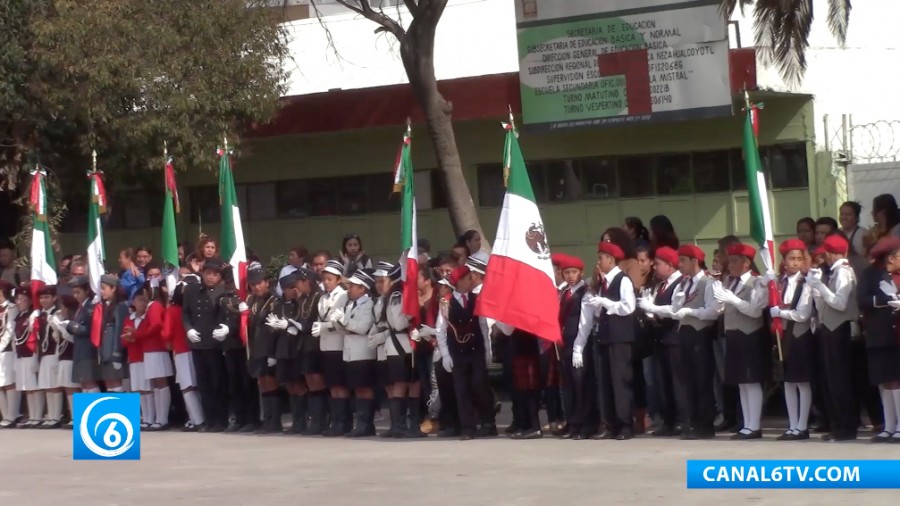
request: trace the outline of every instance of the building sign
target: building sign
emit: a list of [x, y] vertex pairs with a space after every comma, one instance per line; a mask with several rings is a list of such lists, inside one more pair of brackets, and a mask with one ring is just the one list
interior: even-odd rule
[[516, 0], [522, 109], [526, 128], [541, 130], [713, 117], [732, 114], [726, 23], [719, 9], [720, 0]]

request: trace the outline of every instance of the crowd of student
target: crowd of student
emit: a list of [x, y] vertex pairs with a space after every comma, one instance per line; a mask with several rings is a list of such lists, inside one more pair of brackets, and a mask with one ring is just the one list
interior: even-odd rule
[[[780, 263], [770, 271], [756, 269], [757, 250], [732, 236], [722, 238], [709, 262], [701, 248], [680, 241], [666, 216], [651, 218], [648, 230], [637, 217], [602, 233], [595, 267], [586, 275], [583, 260], [557, 251], [552, 257], [559, 285], [561, 345], [474, 313], [489, 259], [477, 231], [466, 232], [448, 253], [431, 258], [428, 241], [421, 241], [418, 279], [404, 281], [401, 266], [369, 258], [358, 235], [346, 235], [338, 257], [296, 246], [276, 279], [269, 279], [259, 260], [251, 257], [247, 272], [249, 296], [242, 301], [213, 238], [201, 236], [196, 249], [182, 245], [178, 284], [167, 284], [165, 270], [145, 247], [120, 252], [120, 274], [105, 274], [95, 295], [82, 257], [66, 257], [60, 265], [60, 284], [43, 287], [34, 299], [10, 244], [0, 244], [0, 427], [55, 428], [66, 422], [64, 400], [76, 392], [140, 392], [143, 429], [169, 430], [170, 412], [186, 415], [183, 430], [282, 433], [282, 399], [287, 394], [291, 421], [287, 433], [359, 437], [375, 435], [375, 413], [387, 406], [391, 422], [383, 437], [488, 437], [497, 435], [495, 397], [488, 379], [489, 363], [500, 362], [514, 415], [506, 433], [516, 439], [540, 438], [548, 433], [568, 439], [629, 439], [639, 433], [704, 440], [726, 430], [737, 440], [760, 439], [765, 385], [782, 381], [789, 425], [778, 440], [809, 439], [813, 415], [826, 441], [855, 439], [865, 410], [876, 442], [900, 442], [900, 335], [896, 329], [900, 272], [900, 212], [892, 195], [881, 195], [872, 203], [873, 228], [859, 228], [861, 205], [849, 201], [841, 207], [840, 218], [800, 219], [796, 237], [778, 244]], [[414, 319], [402, 309], [403, 283], [417, 283], [420, 312]], [[27, 402], [27, 415], [20, 413], [22, 392]]]

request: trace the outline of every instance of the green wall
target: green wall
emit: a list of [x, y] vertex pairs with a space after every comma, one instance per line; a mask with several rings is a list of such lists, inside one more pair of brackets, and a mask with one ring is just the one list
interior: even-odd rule
[[[666, 197], [542, 204], [543, 219], [553, 247], [582, 257], [592, 265], [598, 236], [607, 227], [621, 224], [626, 216], [635, 215], [647, 220], [655, 213], [670, 216], [682, 240], [694, 241], [711, 254], [716, 239], [727, 234], [747, 235], [749, 231], [745, 191]], [[237, 183], [392, 171], [402, 127], [327, 134], [260, 139], [244, 144], [243, 156], [233, 164]], [[519, 139], [527, 160], [712, 150], [740, 147], [742, 115], [735, 117], [661, 124], [534, 134], [523, 132]], [[811, 97], [766, 96], [761, 122], [760, 145], [806, 140], [810, 189], [775, 190], [772, 194], [775, 231], [779, 239], [793, 234], [796, 219], [807, 215], [836, 214], [838, 197], [829, 170], [830, 164], [817, 159], [813, 139], [813, 106]], [[394, 259], [399, 253], [399, 219], [393, 212], [358, 216], [305, 218], [301, 220], [245, 221], [244, 228], [248, 244], [263, 258], [286, 251], [292, 245], [300, 242], [312, 250], [322, 248], [336, 251], [345, 232], [361, 233], [368, 252], [377, 258]], [[476, 164], [500, 162], [503, 134], [499, 119], [487, 121], [456, 123], [457, 140], [470, 190], [476, 195]], [[435, 250], [445, 250], [451, 246], [453, 234], [444, 208], [419, 212], [419, 236], [429, 238]], [[108, 255], [112, 260], [121, 246], [143, 244], [159, 249], [159, 229], [108, 231], [106, 238]], [[437, 167], [424, 126], [414, 127], [413, 162], [417, 170]], [[212, 172], [181, 175], [182, 209], [190, 209], [187, 186], [214, 183]], [[499, 214], [499, 208], [481, 208], [480, 217], [487, 235], [492, 238]], [[197, 226], [190, 223], [186, 212], [179, 215], [179, 237], [197, 238]], [[79, 250], [84, 242], [82, 234], [67, 234], [62, 241], [66, 252]], [[216, 226], [204, 226], [204, 231], [218, 236]]]

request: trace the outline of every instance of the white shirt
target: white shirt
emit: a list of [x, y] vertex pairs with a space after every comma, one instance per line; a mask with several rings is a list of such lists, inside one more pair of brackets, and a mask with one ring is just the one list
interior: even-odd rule
[[853, 270], [849, 268], [842, 268], [842, 266], [849, 266], [848, 260], [845, 257], [837, 260], [831, 267], [832, 276], [828, 284], [823, 284], [815, 290], [820, 295], [816, 300], [816, 305], [820, 307], [824, 304], [841, 313], [846, 310], [855, 283], [854, 278]]
[[[752, 290], [751, 296], [749, 301], [741, 300], [732, 304], [738, 311], [751, 318], [757, 318], [761, 317], [767, 303], [767, 286], [760, 280], [753, 280], [753, 286], [748, 287]], [[744, 286], [751, 282], [753, 275], [751, 271], [747, 271], [738, 278], [737, 285], [733, 285], [734, 279], [730, 279], [731, 285], [726, 287], [735, 294], [741, 291]], [[731, 290], [732, 286], [735, 289]]]
[[[780, 311], [780, 318], [800, 323], [809, 321], [812, 316], [813, 310], [811, 295], [811, 291], [808, 286], [804, 283], [796, 309], [784, 309]], [[789, 307], [791, 305], [796, 294], [796, 290], [802, 277], [802, 272], [797, 272], [787, 278], [787, 286], [783, 294], [783, 303]]]
[[[714, 297], [714, 282], [707, 282], [704, 294], [703, 307], [692, 310], [690, 316], [703, 321], [716, 321], [724, 308]], [[671, 307], [672, 312], [674, 313], [681, 309], [686, 301], [696, 294], [699, 287], [699, 281], [706, 277], [706, 273], [702, 270], [688, 280], [683, 280], [676, 294], [683, 294], [683, 296], [676, 299], [673, 296], [673, 303]], [[690, 287], [690, 292], [685, 291]]]
[[[439, 310], [435, 326], [436, 336], [439, 352], [443, 355], [449, 356], [449, 350], [447, 344], [447, 332], [448, 320], [443, 310]], [[492, 319], [484, 317], [478, 317], [485, 345], [486, 353], [491, 354], [491, 349], [490, 332], [496, 322]], [[463, 295], [454, 289], [452, 296], [461, 306], [465, 307], [463, 303]], [[479, 285], [472, 289], [471, 293], [477, 295], [479, 294], [483, 285]]]
[[[642, 307], [650, 316], [654, 316], [666, 318], [672, 318], [673, 314], [672, 305], [656, 306], [652, 304], [656, 296], [660, 295], [661, 290], [659, 290], [660, 286], [658, 283], [653, 289], [652, 293], [653, 299], [650, 300], [651, 306], [647, 308]], [[665, 290], [668, 290], [672, 286], [680, 282], [683, 277], [684, 276], [677, 270], [665, 280]]]
[[[604, 311], [608, 314], [618, 316], [627, 316], [633, 314], [636, 309], [636, 299], [633, 284], [626, 274], [621, 280], [619, 290], [619, 301], [615, 301], [607, 308], [600, 304], [600, 300], [605, 298], [595, 295], [586, 295], [582, 300], [581, 313], [579, 319], [579, 325], [574, 347], [583, 349], [593, 329], [595, 321], [602, 315]], [[609, 284], [621, 271], [617, 266], [604, 276]]]

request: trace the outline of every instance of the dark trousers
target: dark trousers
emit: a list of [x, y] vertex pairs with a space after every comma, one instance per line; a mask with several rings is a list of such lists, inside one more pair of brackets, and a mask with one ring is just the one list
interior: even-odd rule
[[676, 373], [680, 373], [683, 388], [675, 390], [676, 396], [681, 392], [683, 399], [676, 398], [676, 403], [683, 406], [687, 417], [686, 422], [687, 426], [694, 430], [712, 433], [715, 416], [715, 399], [713, 389], [715, 370], [712, 341], [715, 330], [710, 328], [699, 331], [689, 326], [684, 326], [678, 330], [680, 363], [673, 364]]
[[822, 325], [816, 330], [814, 342], [815, 354], [814, 380], [812, 383], [813, 400], [812, 409], [819, 427], [826, 429], [830, 431], [831, 423], [830, 409], [828, 400], [830, 396], [828, 388], [828, 372], [826, 368], [826, 359], [825, 352], [826, 348], [822, 342]]
[[225, 359], [228, 378], [228, 389], [230, 409], [234, 415], [236, 424], [242, 426], [250, 423], [255, 424], [259, 423], [260, 417], [259, 395], [257, 382], [249, 375], [247, 367], [247, 357], [245, 349], [238, 349], [225, 351]]
[[[869, 379], [868, 364], [868, 352], [862, 339], [852, 341], [852, 352], [853, 364], [852, 369], [855, 394], [859, 400], [862, 408], [868, 416], [870, 423], [875, 426], [884, 424], [884, 413], [882, 407], [880, 395], [877, 386], [871, 384]], [[857, 408], [857, 412], [861, 411]]]
[[422, 413], [427, 413], [427, 402], [430, 397], [432, 388], [431, 381], [430, 368], [434, 366], [433, 359], [433, 352], [431, 349], [423, 350], [418, 349], [414, 351], [414, 377], [421, 383], [421, 394], [418, 400], [421, 404], [420, 409]]
[[572, 346], [567, 346], [561, 351], [560, 364], [564, 408], [570, 432], [580, 431], [587, 432], [586, 425], [591, 422], [591, 412], [596, 409], [596, 396], [594, 392], [595, 379], [594, 372], [593, 345], [590, 340], [583, 351], [583, 367], [575, 369], [572, 364]]
[[601, 419], [608, 429], [617, 435], [622, 429], [631, 430], [633, 423], [634, 400], [633, 395], [633, 343], [598, 344], [594, 342], [594, 362], [598, 403]]
[[849, 322], [845, 322], [834, 330], [827, 329], [824, 325], [819, 328], [819, 342], [823, 349], [823, 356], [827, 382], [828, 398], [826, 399], [829, 416], [831, 420], [831, 433], [841, 435], [855, 435], [857, 431], [859, 420], [858, 400], [854, 390], [852, 364], [852, 348]]
[[459, 416], [457, 408], [455, 389], [453, 375], [445, 370], [441, 362], [434, 363], [436, 379], [440, 400], [440, 409], [438, 418], [441, 429], [454, 429], [459, 427]]
[[[542, 396], [547, 415], [548, 422], [562, 422], [565, 418], [562, 410], [561, 401], [561, 393], [559, 385], [559, 370], [563, 348], [556, 345], [547, 346], [540, 354], [540, 360], [539, 364], [541, 383], [543, 389]], [[557, 359], [557, 353], [561, 354]]]
[[457, 403], [460, 425], [463, 431], [474, 431], [476, 424], [476, 408], [482, 424], [494, 424], [495, 416], [493, 396], [488, 380], [484, 351], [475, 351], [468, 354], [460, 354], [452, 356], [453, 362], [452, 374]]
[[228, 380], [224, 357], [221, 349], [193, 349], [192, 354], [202, 405], [207, 426], [217, 426], [226, 427], [228, 423]]
[[685, 397], [684, 388], [679, 376], [682, 372], [683, 366], [681, 357], [680, 348], [677, 344], [671, 344], [655, 343], [653, 359], [654, 361], [657, 390], [657, 397], [659, 404], [660, 415], [666, 428], [673, 429], [680, 423], [684, 423], [687, 414], [683, 412], [683, 406], [679, 405], [677, 399]]

